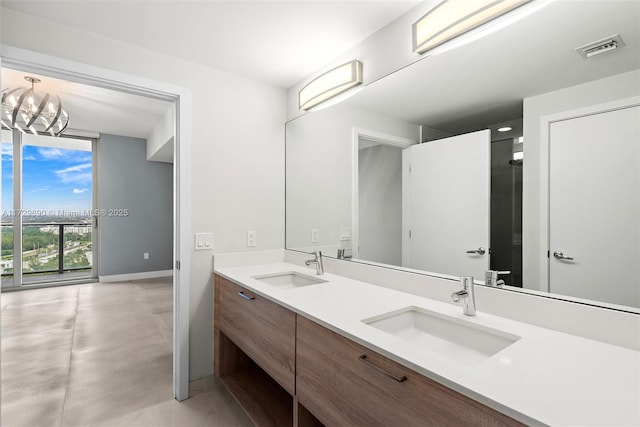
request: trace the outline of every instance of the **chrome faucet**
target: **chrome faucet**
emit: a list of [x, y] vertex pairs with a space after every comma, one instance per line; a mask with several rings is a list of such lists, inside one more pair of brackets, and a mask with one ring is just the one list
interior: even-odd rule
[[499, 275], [510, 274], [510, 271], [505, 271], [489, 270], [485, 272], [485, 285], [494, 287], [501, 286], [505, 285], [505, 280], [499, 279]]
[[316, 270], [316, 274], [321, 276], [324, 272], [322, 257], [322, 255], [321, 251], [313, 251], [315, 252], [310, 253], [314, 255], [314, 259], [306, 260], [305, 263], [308, 266], [312, 264], [315, 264]]
[[463, 311], [464, 315], [471, 316], [475, 316], [476, 312], [473, 277], [461, 277], [460, 281], [462, 288], [461, 290], [453, 293], [451, 295], [452, 300], [457, 303], [461, 302], [463, 307]]

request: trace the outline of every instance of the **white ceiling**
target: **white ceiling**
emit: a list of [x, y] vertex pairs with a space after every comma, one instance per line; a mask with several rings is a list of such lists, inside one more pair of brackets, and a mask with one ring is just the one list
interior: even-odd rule
[[[568, 1], [555, 1], [538, 11], [507, 27], [458, 48], [430, 56], [366, 87], [345, 102], [363, 109], [453, 133], [470, 132], [522, 116], [522, 100], [525, 98], [640, 68], [640, 0], [572, 0]], [[588, 59], [583, 59], [574, 48], [619, 33], [626, 47]]]
[[299, 0], [277, 1], [228, 1], [206, 0], [195, 1], [181, 0], [166, 1], [152, 0], [127, 1], [81, 0], [2, 0], [2, 6], [47, 20], [223, 70], [264, 81], [283, 88], [289, 88], [327, 63], [420, 3], [420, 1], [386, 0], [352, 1], [317, 1]]
[[[22, 1], [2, 0], [2, 7], [166, 54], [267, 82], [283, 88], [289, 88], [347, 50], [420, 3], [420, 1], [380, 0], [356, 1], [320, 1], [294, 0], [284, 1], [148, 0], [131, 1], [95, 0], [38, 0]], [[35, 89], [59, 94], [71, 118], [69, 128], [95, 132], [146, 138], [168, 108], [170, 103], [105, 89], [39, 76], [43, 80]], [[26, 86], [25, 73], [3, 68], [0, 80], [3, 88]]]

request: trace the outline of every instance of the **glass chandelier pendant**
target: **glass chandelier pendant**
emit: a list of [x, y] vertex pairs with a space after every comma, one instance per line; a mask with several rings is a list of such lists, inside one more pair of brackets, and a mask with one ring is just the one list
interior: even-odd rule
[[12, 129], [17, 129], [26, 134], [29, 130], [32, 134], [47, 133], [58, 137], [67, 127], [69, 123], [69, 115], [62, 107], [61, 100], [57, 95], [43, 94], [36, 94], [34, 88], [35, 84], [40, 83], [40, 79], [26, 75], [24, 79], [31, 83], [31, 88], [2, 89], [2, 113], [0, 119], [2, 126]]

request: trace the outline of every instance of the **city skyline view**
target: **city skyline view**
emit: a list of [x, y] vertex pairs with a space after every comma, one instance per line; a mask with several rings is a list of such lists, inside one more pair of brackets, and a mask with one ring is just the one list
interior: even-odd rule
[[[83, 211], [89, 212], [92, 207], [92, 151], [46, 146], [24, 144], [23, 149], [23, 216], [62, 216], [64, 212]], [[13, 158], [12, 145], [3, 139], [2, 148], [2, 217], [12, 217], [13, 199]]]
[[[88, 218], [91, 214], [92, 202], [92, 162], [91, 141], [23, 135], [22, 162], [22, 205], [20, 210], [14, 210], [13, 192], [14, 175], [13, 148], [7, 133], [2, 131], [2, 177], [2, 252], [0, 263], [4, 279], [12, 277], [18, 261], [21, 266], [22, 274], [35, 275], [63, 271], [90, 270], [92, 263], [92, 225]], [[14, 222], [15, 215], [21, 215], [23, 224], [21, 228], [21, 250], [19, 255], [15, 253], [14, 241], [15, 237]], [[61, 225], [64, 223], [76, 225]]]

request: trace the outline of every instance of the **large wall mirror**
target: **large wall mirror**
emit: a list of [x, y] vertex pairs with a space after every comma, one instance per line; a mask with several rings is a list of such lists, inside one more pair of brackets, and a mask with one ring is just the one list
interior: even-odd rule
[[[425, 58], [367, 86], [342, 103], [304, 115], [286, 124], [286, 248], [301, 251], [323, 250], [323, 255], [447, 276], [471, 275], [483, 283], [487, 269], [504, 271], [505, 289], [528, 291], [640, 314], [640, 1], [601, 1], [554, 1], [517, 22], [463, 46]], [[613, 43], [597, 51], [582, 52], [578, 47], [618, 36]]]

